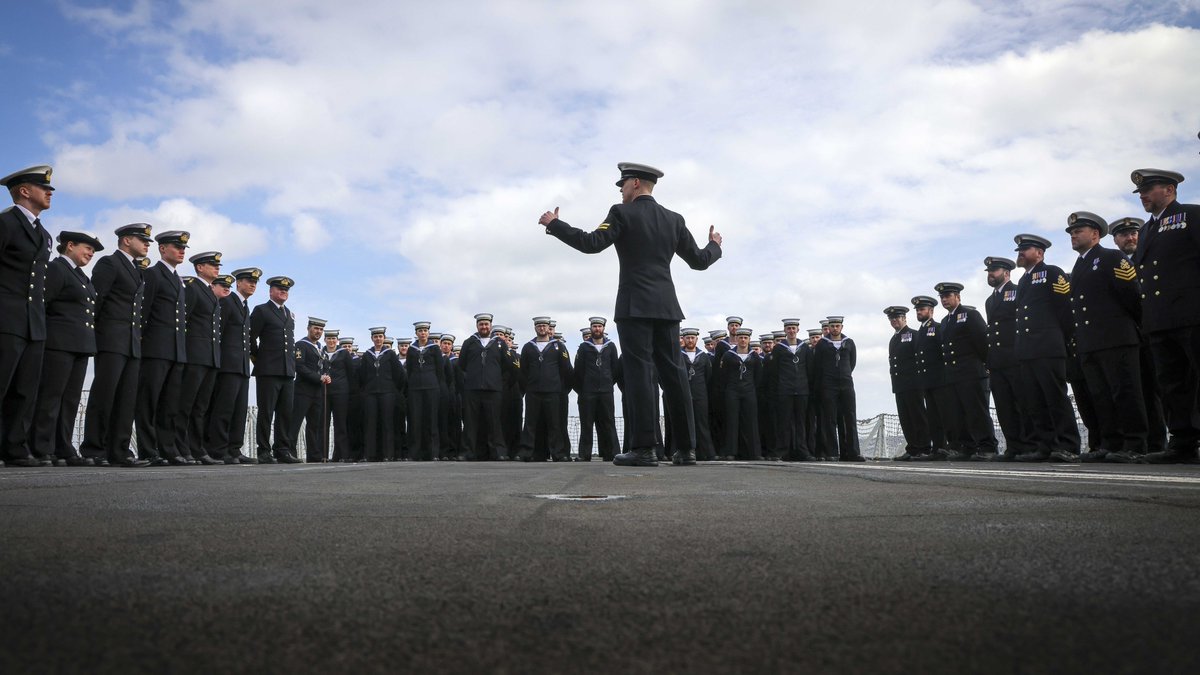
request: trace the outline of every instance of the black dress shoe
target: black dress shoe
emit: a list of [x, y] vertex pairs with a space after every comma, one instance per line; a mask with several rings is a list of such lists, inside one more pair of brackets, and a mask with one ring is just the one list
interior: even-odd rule
[[1085, 453], [1080, 456], [1081, 463], [1095, 463], [1104, 462], [1106, 457], [1109, 453], [1109, 451], [1104, 449], [1096, 449], [1096, 450]]
[[866, 462], [865, 458], [860, 454], [858, 455], [849, 455], [840, 457], [840, 461], [845, 462]]
[[93, 466], [100, 467], [110, 467], [111, 465], [109, 461], [105, 458], [93, 458]]
[[645, 448], [647, 449], [634, 450], [618, 454], [613, 458], [613, 464], [619, 466], [650, 467], [658, 466], [659, 463], [654, 448]]
[[13, 459], [6, 462], [7, 466], [14, 467], [35, 468], [43, 466], [43, 465], [40, 459], [32, 457], [24, 457], [26, 458]]
[[234, 465], [239, 463], [238, 457], [232, 456], [227, 456], [221, 460], [224, 464], [229, 465]]
[[693, 466], [697, 464], [696, 458], [694, 450], [686, 450], [688, 451], [679, 450], [674, 453], [672, 457], [672, 464], [676, 465]]
[[817, 460], [812, 454], [807, 451], [801, 450], [798, 454], [796, 461], [801, 462], [812, 462]]
[[1104, 461], [1108, 463], [1120, 463], [1131, 464], [1144, 463], [1142, 455], [1127, 451], [1120, 451], [1116, 452], [1110, 452], [1105, 456]]
[[64, 458], [53, 458], [55, 459], [45, 458], [50, 461], [51, 465], [58, 467], [63, 467], [67, 466], [67, 460]]
[[970, 457], [971, 461], [983, 462], [990, 461], [996, 456], [994, 453], [983, 451], [973, 453]]
[[114, 462], [109, 465], [116, 467], [131, 468], [141, 468], [151, 466], [151, 462], [148, 460], [139, 459], [128, 457]]
[[95, 461], [91, 458], [76, 456], [66, 458], [66, 465], [74, 467], [85, 466], [95, 466]]
[[274, 464], [278, 463], [276, 459], [270, 455], [264, 455], [257, 458], [259, 464]]
[[257, 458], [242, 455], [238, 455], [236, 458], [239, 464], [259, 464], [260, 460]]
[[990, 457], [988, 461], [995, 462], [1011, 462], [1016, 461], [1016, 453], [1011, 451], [1007, 451], [1002, 454], [996, 454]]
[[183, 466], [188, 465], [194, 463], [194, 460], [190, 460], [181, 456], [175, 456], [167, 459], [168, 464], [175, 466]]
[[915, 458], [912, 454], [911, 456], [907, 451], [902, 454], [898, 456], [892, 458], [893, 461], [911, 461]]
[[1078, 455], [1072, 452], [1060, 450], [1056, 450], [1050, 453], [1050, 459], [1062, 463], [1080, 463], [1080, 459]]
[[1034, 452], [1023, 453], [1016, 456], [1015, 460], [1019, 462], [1042, 462], [1050, 460], [1050, 451], [1032, 451]]
[[1160, 452], [1151, 453], [1144, 456], [1145, 463], [1153, 464], [1200, 464], [1200, 456], [1198, 456], [1196, 449], [1170, 449]]
[[280, 463], [288, 464], [292, 464], [303, 463], [299, 459], [287, 453], [285, 453], [280, 456], [276, 460]]
[[947, 449], [941, 448], [937, 448], [928, 453], [919, 455], [912, 457], [913, 461], [947, 461], [951, 454]]
[[201, 464], [206, 465], [218, 465], [223, 463], [207, 455], [201, 455], [196, 461]]
[[155, 457], [148, 460], [149, 466], [156, 467], [165, 466], [169, 466], [170, 462], [166, 459], [161, 457]]

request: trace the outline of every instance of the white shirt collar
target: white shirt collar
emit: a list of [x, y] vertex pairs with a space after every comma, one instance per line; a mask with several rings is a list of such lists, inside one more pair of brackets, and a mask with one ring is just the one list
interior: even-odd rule
[[38, 218], [33, 213], [23, 206], [19, 204], [14, 204], [15, 207], [20, 210], [20, 212], [24, 214], [31, 225]]

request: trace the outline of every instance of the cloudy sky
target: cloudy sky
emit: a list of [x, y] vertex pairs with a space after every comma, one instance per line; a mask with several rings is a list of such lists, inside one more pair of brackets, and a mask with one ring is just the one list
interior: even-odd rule
[[725, 236], [724, 257], [706, 273], [675, 267], [686, 326], [720, 328], [726, 314], [741, 314], [757, 333], [779, 328], [783, 316], [802, 316], [807, 328], [828, 314], [846, 314], [846, 331], [858, 344], [859, 417], [894, 410], [885, 364], [889, 328], [881, 311], [946, 280], [966, 282], [965, 302], [982, 304], [986, 291], [981, 261], [986, 255], [1011, 255], [1013, 234], [1035, 231], [1054, 240], [1048, 261], [1070, 269], [1074, 257], [1063, 229], [1069, 212], [1088, 209], [1111, 219], [1140, 214], [1128, 173], [1139, 167], [1171, 168], [1191, 178], [1180, 187], [1183, 201], [1200, 201], [1200, 57], [1200, 0], [970, 2], [963, 0], [842, 3], [685, 1], [571, 3], [506, 0], [449, 2], [238, 0], [179, 2], [62, 0], [6, 6], [6, 30], [0, 33], [7, 171], [38, 163], [53, 163], [58, 193], [45, 221], [51, 231], [79, 228], [98, 232], [111, 247], [116, 225], [139, 221], [193, 232], [193, 250], [221, 250], [228, 269], [252, 265], [297, 279], [290, 305], [300, 315], [317, 315], [365, 343], [369, 326], [386, 324], [394, 335], [408, 335], [416, 319], [465, 338], [475, 312], [489, 311], [528, 339], [531, 317], [549, 312], [574, 344], [587, 316], [613, 312], [616, 254], [581, 255], [542, 233], [537, 216], [558, 205], [565, 221], [590, 230], [620, 196], [613, 184], [617, 161], [649, 162], [667, 173], [654, 192], [661, 203], [683, 214], [701, 243], [711, 223]]

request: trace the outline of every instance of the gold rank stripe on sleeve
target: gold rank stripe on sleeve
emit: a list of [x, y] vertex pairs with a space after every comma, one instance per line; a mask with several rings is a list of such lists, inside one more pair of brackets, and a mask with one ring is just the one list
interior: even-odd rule
[[1055, 293], [1062, 294], [1069, 294], [1071, 289], [1070, 284], [1063, 275], [1059, 275], [1057, 281], [1053, 284], [1052, 288]]
[[1119, 280], [1128, 282], [1133, 281], [1137, 278], [1136, 270], [1127, 260], [1123, 259], [1118, 267], [1114, 269], [1114, 275]]
[[609, 229], [610, 226], [607, 222], [600, 224], [597, 229], [599, 231], [605, 230]]

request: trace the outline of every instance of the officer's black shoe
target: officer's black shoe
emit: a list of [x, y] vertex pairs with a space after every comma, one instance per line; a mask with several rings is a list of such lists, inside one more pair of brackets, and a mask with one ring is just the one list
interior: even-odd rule
[[1170, 449], [1160, 452], [1150, 453], [1144, 456], [1145, 463], [1153, 464], [1200, 464], [1200, 456], [1198, 456], [1196, 449]]
[[145, 461], [149, 461], [149, 466], [154, 467], [167, 466], [170, 464], [165, 458], [159, 457], [153, 457]]
[[694, 450], [677, 450], [672, 456], [672, 464], [677, 465], [692, 466], [697, 464], [697, 462]]
[[265, 455], [257, 458], [259, 464], [274, 464], [278, 463], [276, 459], [270, 455]]
[[860, 454], [858, 455], [850, 455], [841, 457], [839, 461], [846, 462], [866, 462], [865, 458]]
[[1050, 459], [1062, 463], [1079, 463], [1080, 459], [1078, 455], [1068, 451], [1056, 450], [1050, 453]]
[[131, 457], [126, 457], [126, 458], [112, 462], [111, 466], [126, 468], [142, 468], [151, 466], [153, 464], [148, 460], [138, 459]]
[[287, 453], [284, 453], [276, 459], [279, 463], [290, 464], [294, 464], [301, 463], [301, 460]]
[[175, 456], [167, 459], [167, 463], [174, 466], [184, 466], [194, 462], [194, 460], [189, 460], [181, 456]]
[[1117, 463], [1132, 464], [1143, 463], [1143, 459], [1141, 455], [1127, 451], [1108, 452], [1103, 460], [1107, 463]]
[[892, 458], [893, 461], [912, 461], [914, 458], [914, 456], [910, 454], [907, 451], [902, 454], [898, 456]]
[[239, 458], [234, 456], [227, 456], [223, 458], [222, 462], [227, 465], [234, 465], [239, 464]]
[[86, 466], [94, 466], [95, 464], [94, 459], [78, 456], [68, 457], [65, 461], [67, 466], [77, 467]]
[[973, 453], [970, 457], [970, 461], [983, 462], [991, 461], [995, 454], [990, 452], [982, 451]]
[[105, 458], [93, 458], [93, 466], [100, 467], [107, 467], [111, 466], [110, 462]]
[[36, 468], [42, 466], [41, 460], [33, 457], [26, 457], [24, 458], [14, 459], [5, 461], [7, 466], [13, 467]]
[[952, 450], [947, 452], [946, 461], [970, 461], [972, 454]]
[[1081, 462], [1086, 463], [1097, 463], [1106, 461], [1106, 456], [1110, 454], [1108, 450], [1102, 449], [1097, 449], [1080, 455]]
[[236, 458], [239, 464], [256, 464], [260, 463], [258, 458], [251, 457], [242, 455], [238, 455]]
[[927, 453], [912, 457], [913, 461], [947, 461], [951, 455], [950, 451], [944, 448], [937, 448]]
[[801, 450], [798, 454], [796, 461], [803, 462], [809, 462], [816, 461], [816, 458], [812, 454], [805, 450]]
[[53, 466], [59, 467], [63, 467], [67, 466], [67, 460], [64, 458], [55, 458], [49, 460]]
[[223, 462], [213, 459], [210, 455], [201, 455], [197, 460], [200, 464], [207, 465], [218, 465]]
[[1011, 450], [1001, 454], [997, 453], [989, 458], [988, 461], [995, 462], [1015, 462], [1017, 453]]
[[624, 466], [647, 467], [653, 467], [659, 464], [654, 448], [644, 448], [644, 449], [628, 451], [615, 456], [613, 460], [613, 465]]
[[1050, 451], [1032, 451], [1034, 452], [1023, 453], [1016, 456], [1016, 461], [1021, 462], [1043, 462], [1050, 459]]

